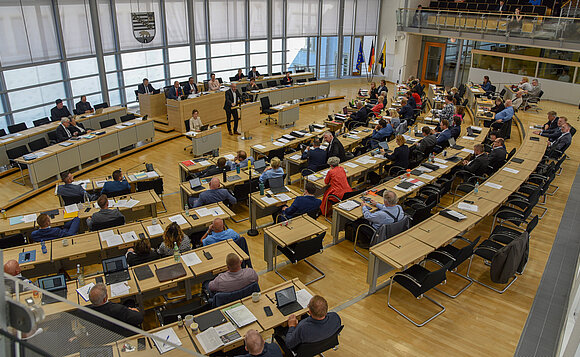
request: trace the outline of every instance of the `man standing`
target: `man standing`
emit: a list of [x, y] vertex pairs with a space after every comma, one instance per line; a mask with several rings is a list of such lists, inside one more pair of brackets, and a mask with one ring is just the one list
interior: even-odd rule
[[62, 99], [57, 99], [55, 102], [56, 106], [51, 109], [51, 120], [53, 121], [57, 121], [62, 119], [62, 118], [71, 116], [71, 114], [67, 107], [63, 103]]
[[233, 115], [234, 120], [234, 124], [233, 131], [237, 136], [241, 134], [237, 131], [238, 127], [238, 120], [239, 122], [238, 113], [236, 107], [242, 95], [237, 91], [237, 87], [236, 83], [232, 83], [229, 90], [225, 94], [225, 102], [223, 107], [226, 112], [227, 120], [227, 126], [229, 135], [233, 135], [231, 125], [231, 119]]
[[326, 159], [333, 157], [337, 157], [340, 159], [340, 163], [346, 161], [346, 155], [345, 150], [341, 142], [335, 137], [333, 135], [330, 131], [326, 131], [323, 135], [323, 140], [329, 144], [326, 151], [327, 156]]
[[193, 77], [189, 77], [188, 82], [185, 84], [184, 89], [184, 94], [187, 95], [193, 94], [197, 94], [198, 90], [197, 86]]

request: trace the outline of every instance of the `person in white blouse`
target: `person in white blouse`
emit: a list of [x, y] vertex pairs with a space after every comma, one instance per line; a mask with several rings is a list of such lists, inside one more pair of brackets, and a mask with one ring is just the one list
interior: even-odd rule
[[193, 109], [192, 112], [192, 116], [189, 120], [190, 126], [190, 130], [195, 131], [200, 131], [203, 124], [199, 116], [198, 115], [198, 111], [197, 109]]
[[220, 84], [218, 80], [216, 78], [214, 73], [211, 74], [211, 78], [208, 82], [209, 91], [212, 91], [219, 90], [220, 86]]

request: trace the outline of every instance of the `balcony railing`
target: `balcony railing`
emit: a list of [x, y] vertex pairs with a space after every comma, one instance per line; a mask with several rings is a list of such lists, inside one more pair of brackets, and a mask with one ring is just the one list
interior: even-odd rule
[[502, 35], [508, 37], [544, 40], [562, 41], [580, 43], [580, 18], [542, 16], [534, 15], [521, 15], [517, 18], [512, 14], [457, 11], [428, 9], [417, 11], [413, 9], [399, 8], [397, 12], [397, 23], [400, 30], [416, 28], [418, 33], [423, 29], [445, 31], [458, 31], [458, 37], [461, 32], [476, 33], [494, 35]]

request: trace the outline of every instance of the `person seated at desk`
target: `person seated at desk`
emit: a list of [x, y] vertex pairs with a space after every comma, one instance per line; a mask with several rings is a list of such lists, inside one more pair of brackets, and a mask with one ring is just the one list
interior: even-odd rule
[[456, 114], [453, 118], [453, 125], [450, 127], [451, 135], [455, 140], [457, 140], [461, 134], [461, 117], [457, 115]]
[[421, 152], [425, 158], [426, 157], [433, 152], [433, 149], [437, 143], [437, 139], [436, 135], [432, 132], [431, 128], [425, 125], [421, 130], [423, 135], [423, 139], [415, 146], [415, 150]]
[[259, 180], [260, 182], [264, 183], [268, 181], [268, 179], [273, 178], [283, 177], [284, 173], [284, 171], [282, 167], [281, 166], [281, 162], [279, 158], [275, 157], [270, 160], [270, 167], [266, 168], [262, 174], [260, 175]]
[[[381, 80], [380, 83], [379, 88], [378, 86], [377, 91], [379, 95], [383, 95], [383, 92], [387, 92], [388, 94], [388, 88], [386, 82], [386, 80]], [[385, 94], [385, 98], [387, 98], [386, 96]]]
[[45, 241], [62, 238], [74, 235], [78, 233], [80, 225], [80, 221], [79, 217], [74, 217], [72, 220], [65, 223], [62, 228], [50, 228], [50, 222], [51, 224], [50, 218], [47, 214], [42, 213], [38, 217], [36, 221], [39, 227], [39, 229], [32, 232], [30, 236], [34, 242], [38, 242]]
[[[489, 131], [488, 135], [484, 140], [483, 144], [486, 145], [492, 146], [496, 139], [501, 137], [499, 131], [495, 130], [490, 130], [492, 131]], [[504, 147], [505, 149], [505, 145], [504, 143]]]
[[134, 248], [129, 248], [126, 253], [126, 258], [128, 266], [134, 266], [146, 263], [160, 258], [157, 252], [151, 248], [150, 240], [146, 238], [141, 238], [135, 243]]
[[146, 78], [144, 78], [141, 85], [140, 83], [138, 86], [138, 94], [153, 94], [155, 90], [151, 84], [150, 84], [148, 79]]
[[484, 176], [488, 171], [489, 162], [487, 154], [484, 151], [482, 144], [476, 144], [473, 149], [474, 151], [473, 157], [470, 161], [466, 160], [463, 160], [463, 166], [457, 166], [453, 169], [457, 168], [460, 170], [465, 170], [476, 176]]
[[[538, 81], [537, 79], [533, 79], [532, 82], [532, 89], [527, 91], [526, 93], [529, 97], [534, 98], [539, 98], [541, 90], [541, 86]], [[526, 106], [526, 109], [529, 109], [529, 106]]]
[[217, 81], [215, 74], [211, 72], [210, 79], [208, 82], [208, 90], [210, 91], [214, 91], [219, 90], [219, 89], [221, 85], [219, 81], [218, 79]]
[[192, 116], [189, 120], [190, 128], [191, 131], [195, 131], [199, 132], [200, 131], [203, 124], [200, 117], [199, 118], [199, 113], [197, 109], [193, 109], [192, 112]]
[[[346, 172], [343, 167], [339, 166], [340, 160], [338, 157], [334, 156], [328, 159], [327, 162], [330, 168], [325, 177], [324, 182], [327, 188], [324, 194], [320, 208], [323, 215], [328, 215], [331, 211], [330, 205], [336, 202], [334, 198], [329, 198], [331, 194], [341, 199], [342, 199], [345, 193], [352, 191], [347, 178]], [[326, 207], [327, 198], [330, 207]]]
[[376, 115], [378, 116], [384, 108], [384, 103], [383, 105], [384, 99], [384, 97], [383, 96], [379, 96], [377, 102], [371, 109], [372, 112]]
[[303, 214], [315, 211], [319, 208], [322, 202], [321, 200], [315, 197], [316, 191], [316, 186], [311, 182], [307, 181], [304, 188], [304, 195], [296, 197], [290, 207], [283, 205], [280, 210], [272, 214], [273, 219], [275, 223], [300, 216]]
[[200, 193], [198, 198], [193, 197], [189, 197], [188, 202], [190, 207], [193, 208], [199, 207], [210, 204], [222, 202], [228, 200], [231, 205], [237, 204], [237, 200], [226, 188], [220, 188], [221, 184], [220, 179], [216, 177], [211, 179], [209, 185], [209, 189], [204, 191]]
[[413, 96], [411, 91], [406, 91], [405, 96], [407, 100], [407, 103], [412, 107], [410, 108], [415, 109], [417, 108], [417, 104], [415, 100], [414, 96]]
[[248, 87], [247, 91], [258, 90], [261, 88], [256, 84], [255, 79], [256, 78], [251, 78]]
[[57, 191], [57, 195], [62, 196], [60, 197], [80, 198], [84, 200], [87, 196], [89, 200], [94, 200], [99, 196], [95, 195], [89, 195], [85, 190], [82, 185], [73, 183], [74, 179], [74, 175], [68, 171], [61, 174], [61, 179], [64, 184], [58, 186]]
[[500, 168], [505, 164], [507, 157], [507, 152], [505, 147], [504, 138], [496, 138], [492, 144], [492, 149], [488, 156], [488, 165], [494, 168], [494, 170], [498, 170]]
[[233, 162], [228, 160], [226, 164], [229, 168], [229, 170], [235, 170], [236, 167], [238, 164], [241, 169], [249, 167], [248, 166], [248, 162], [251, 161], [247, 156], [247, 153], [243, 150], [238, 150]]
[[499, 97], [499, 96], [495, 98], [495, 105], [489, 110], [492, 112], [496, 114], [504, 110], [505, 108], [505, 106], [501, 97]]
[[562, 128], [565, 123], [567, 123], [567, 118], [563, 116], [558, 118], [557, 123], [557, 127], [554, 129], [550, 129], [539, 131], [535, 131], [532, 133], [537, 134], [546, 137], [548, 137], [549, 142], [552, 142], [558, 138], [562, 133]]
[[465, 107], [463, 106], [456, 106], [455, 109], [455, 115], [453, 116], [459, 116], [460, 120], [460, 122], [464, 122], [463, 121], [465, 117]]
[[205, 233], [201, 239], [203, 246], [206, 246], [212, 244], [229, 239], [236, 240], [241, 236], [231, 228], [225, 229], [223, 219], [219, 218], [215, 218], [213, 222]]
[[305, 176], [312, 172], [308, 171], [309, 170], [316, 172], [323, 168], [326, 164], [326, 151], [320, 148], [321, 143], [319, 139], [315, 138], [312, 143], [312, 148], [306, 148], [302, 154], [301, 159], [303, 160], [307, 160], [307, 166], [305, 170], [303, 170], [303, 176]]
[[[12, 276], [18, 279], [31, 284], [33, 283], [30, 280], [23, 277], [21, 273], [21, 268], [17, 260], [12, 259], [7, 261], [4, 265], [4, 273]], [[10, 280], [5, 278], [4, 280], [6, 291], [12, 294], [16, 292], [15, 283]], [[32, 290], [24, 285], [20, 285], [20, 292]]]
[[241, 68], [240, 68], [235, 76], [234, 75], [235, 81], [239, 81], [246, 77], [243, 73]]
[[445, 103], [445, 105], [443, 109], [439, 110], [434, 110], [434, 113], [440, 118], [438, 119], [443, 119], [450, 120], [455, 113], [455, 107], [453, 103], [453, 96], [451, 95], [446, 95], [444, 99]]
[[172, 99], [177, 100], [183, 96], [184, 94], [183, 90], [180, 85], [179, 81], [175, 81], [173, 87], [169, 88], [166, 94], [167, 99]]
[[328, 312], [328, 302], [320, 295], [313, 296], [308, 304], [308, 310], [309, 316], [303, 319], [299, 322], [294, 314], [291, 314], [288, 319], [288, 328], [276, 328], [275, 333], [275, 338], [278, 343], [286, 353], [285, 356], [293, 356], [291, 350], [303, 343], [315, 343], [326, 339], [333, 335], [338, 331], [342, 324], [339, 315], [334, 312]]
[[188, 82], [184, 85], [183, 90], [185, 95], [188, 96], [191, 94], [196, 94], [198, 93], [198, 89], [196, 84], [195, 81], [194, 77], [189, 77]]
[[53, 121], [57, 121], [62, 119], [62, 118], [71, 116], [71, 114], [66, 105], [64, 105], [62, 99], [57, 99], [55, 102], [56, 106], [51, 109], [51, 120]]
[[356, 104], [357, 111], [355, 113], [351, 114], [349, 120], [348, 119], [345, 126], [350, 127], [350, 123], [353, 122], [358, 122], [363, 124], [366, 123], [366, 122], [368, 115], [367, 109], [365, 105], [364, 105], [362, 101], [357, 101]]
[[517, 86], [518, 88], [527, 92], [531, 91], [533, 89], [531, 84], [529, 82], [529, 78], [524, 76]]
[[454, 105], [461, 105], [461, 98], [456, 87], [452, 87], [449, 92], [449, 96], [450, 94], [453, 98], [452, 101]]
[[67, 140], [73, 137], [73, 132], [70, 128], [70, 120], [68, 117], [64, 117], [60, 119], [61, 123], [55, 130], [58, 142], [62, 142]]
[[411, 91], [412, 96], [415, 100], [416, 105], [417, 109], [420, 109], [422, 106], [422, 102], [421, 97], [417, 92], [415, 88], [414, 87]]
[[570, 132], [571, 128], [570, 124], [566, 122], [562, 125], [561, 129], [561, 133], [559, 137], [553, 141], [548, 143], [548, 147], [546, 151], [548, 156], [552, 157], [553, 152], [562, 152], [570, 146], [571, 142], [571, 134]]
[[408, 103], [407, 99], [403, 98], [401, 101], [401, 109], [397, 112], [399, 116], [400, 120], [407, 120], [413, 118], [414, 114], [414, 110], [413, 106]]
[[[133, 326], [138, 327], [143, 321], [143, 314], [136, 308], [130, 308], [125, 305], [108, 301], [107, 288], [105, 284], [101, 283], [97, 283], [89, 290], [89, 297], [91, 304], [89, 308], [103, 314]], [[119, 328], [126, 332], [126, 330], [120, 327]], [[120, 334], [125, 335], [125, 332]]]
[[[380, 119], [374, 129], [370, 138], [363, 140], [363, 144], [358, 148], [360, 149], [364, 147], [371, 150], [376, 148], [379, 146], [379, 142], [385, 141], [392, 135], [394, 131], [390, 123], [389, 123], [384, 119]], [[362, 154], [362, 150], [358, 150], [358, 154]]]
[[98, 212], [93, 213], [91, 217], [87, 219], [87, 226], [91, 231], [94, 224], [103, 224], [115, 221], [116, 220], [122, 218], [123, 222], [118, 225], [121, 225], [125, 223], [125, 218], [123, 214], [117, 209], [109, 209], [108, 196], [102, 193], [97, 200], [97, 203], [100, 208]]
[[511, 126], [511, 120], [514, 114], [514, 109], [512, 105], [512, 101], [510, 100], [506, 100], [505, 105], [505, 109], [495, 115], [495, 120], [491, 125], [493, 129], [499, 130], [502, 126], [505, 123], [509, 122]]
[[557, 113], [554, 111], [549, 111], [547, 114], [548, 121], [546, 123], [542, 128], [542, 130], [546, 130], [555, 129], [558, 127], [558, 120]]
[[72, 134], [75, 137], [89, 133], [93, 130], [91, 129], [86, 129], [82, 123], [78, 122], [77, 121], [75, 117], [74, 116], [69, 119], [70, 120], [70, 124], [68, 128], [68, 129]]
[[514, 109], [514, 111], [520, 109], [523, 103], [523, 99], [524, 91], [521, 90], [515, 93], [515, 97], [512, 101], [512, 105]]
[[162, 257], [172, 256], [174, 253], [174, 246], [177, 245], [180, 254], [191, 250], [191, 241], [189, 237], [184, 233], [180, 226], [175, 222], [171, 222], [165, 229], [163, 236], [163, 241], [157, 250], [157, 253]]
[[346, 153], [344, 147], [338, 138], [334, 137], [334, 135], [329, 131], [325, 131], [323, 134], [323, 140], [329, 144], [326, 150], [326, 155], [327, 153], [326, 160], [332, 157], [338, 157], [341, 162], [346, 161]]
[[248, 353], [244, 355], [239, 355], [235, 357], [283, 357], [282, 351], [279, 346], [275, 343], [266, 343], [260, 333], [254, 329], [250, 329], [244, 337], [245, 343], [245, 348]]
[[247, 74], [248, 79], [255, 79], [261, 76], [259, 72], [256, 70], [256, 66], [252, 66], [251, 71]]
[[388, 102], [387, 91], [383, 91], [379, 93], [381, 94], [379, 95], [383, 96], [384, 100], [383, 101], [383, 107], [386, 108], [387, 108]]
[[377, 89], [376, 84], [374, 81], [370, 83], [370, 88], [368, 92], [370, 102], [371, 101], [376, 101], [378, 100], [379, 92], [378, 87]]
[[211, 281], [209, 282], [208, 286], [210, 293], [227, 292], [233, 292], [242, 289], [255, 282], [258, 282], [258, 275], [254, 269], [250, 268], [242, 268], [242, 261], [238, 254], [234, 253], [229, 253], [226, 257], [226, 264], [228, 271], [221, 273]]
[[76, 103], [75, 107], [76, 111], [79, 115], [92, 113], [94, 110], [88, 101], [85, 95], [83, 95], [78, 103]]
[[386, 167], [385, 169], [388, 173], [388, 169], [393, 166], [398, 166], [404, 168], [402, 169], [407, 169], [409, 165], [409, 155], [410, 151], [408, 145], [407, 147], [405, 138], [401, 135], [397, 135], [395, 140], [398, 146], [394, 150], [392, 154], [386, 153], [384, 149], [380, 148], [380, 152], [385, 155], [383, 156], [393, 162], [392, 164]]
[[421, 96], [423, 95], [423, 88], [418, 79], [412, 83], [412, 87], [420, 97]]
[[443, 147], [445, 147], [448, 145], [448, 141], [451, 137], [451, 132], [449, 128], [449, 122], [445, 119], [444, 119], [440, 121], [439, 125], [442, 131], [441, 132], [437, 134], [437, 145], [439, 145]]
[[485, 75], [483, 78], [483, 83], [481, 84], [481, 88], [487, 93], [491, 92], [491, 87], [492, 85], [490, 81], [489, 76]]
[[120, 169], [113, 171], [112, 176], [113, 181], [109, 181], [105, 182], [101, 190], [101, 194], [107, 194], [116, 193], [124, 191], [127, 192], [131, 190], [130, 184], [128, 182], [124, 177], [121, 170]]
[[197, 177], [201, 178], [210, 177], [230, 170], [230, 168], [227, 164], [227, 160], [223, 157], [219, 157], [217, 161], [217, 165], [214, 165], [208, 168], [197, 175]]
[[284, 85], [291, 85], [293, 84], [293, 80], [290, 75], [290, 72], [286, 72], [285, 77], [281, 80], [281, 84]]

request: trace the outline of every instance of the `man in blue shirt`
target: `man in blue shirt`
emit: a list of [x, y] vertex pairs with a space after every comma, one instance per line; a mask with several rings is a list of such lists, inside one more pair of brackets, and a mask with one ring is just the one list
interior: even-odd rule
[[451, 137], [451, 132], [449, 128], [449, 124], [447, 120], [443, 118], [440, 122], [440, 126], [442, 130], [437, 136], [437, 145], [439, 145], [443, 147], [445, 147], [448, 145], [448, 141]]
[[243, 150], [239, 150], [237, 153], [236, 158], [235, 156], [234, 161], [227, 161], [227, 163], [226, 163], [230, 170], [234, 170], [235, 169], [237, 165], [239, 165], [241, 169], [248, 167], [248, 162], [251, 161], [247, 156], [247, 153]]
[[510, 100], [506, 100], [505, 105], [505, 109], [495, 115], [495, 121], [496, 122], [492, 123], [492, 128], [496, 129], [496, 130], [501, 128], [503, 124], [503, 123], [507, 122], [511, 120], [514, 114], [514, 109], [512, 105], [512, 101]]
[[396, 195], [393, 191], [385, 190], [383, 196], [384, 204], [376, 203], [378, 202], [371, 201], [371, 205], [373, 205], [378, 209], [375, 213], [370, 211], [370, 206], [363, 202], [362, 207], [363, 217], [370, 223], [372, 227], [378, 230], [382, 225], [394, 223], [394, 222], [404, 218], [404, 212], [400, 205], [398, 205], [398, 199]]
[[393, 133], [393, 129], [390, 123], [387, 123], [385, 119], [380, 119], [377, 125], [374, 129], [372, 133], [371, 138], [378, 141], [383, 141], [387, 138]]
[[[315, 138], [312, 143], [313, 149], [306, 148], [302, 155], [302, 160], [307, 159], [307, 169], [311, 170], [315, 172], [320, 170], [326, 165], [327, 155], [326, 151], [320, 148], [321, 143], [319, 139]], [[303, 173], [303, 177], [311, 173], [307, 171]]]
[[37, 219], [37, 224], [41, 228], [31, 233], [31, 237], [33, 241], [37, 242], [61, 238], [74, 235], [78, 233], [80, 224], [80, 220], [77, 216], [72, 220], [65, 223], [62, 228], [50, 228], [50, 217], [45, 213], [39, 215]]
[[101, 190], [101, 194], [108, 194], [109, 197], [111, 193], [124, 192], [130, 192], [130, 186], [127, 180], [123, 176], [122, 172], [119, 168], [118, 170], [113, 171], [112, 175], [113, 181], [106, 181]]
[[214, 177], [210, 182], [209, 186], [209, 190], [200, 193], [199, 198], [191, 197], [188, 200], [188, 202], [190, 207], [194, 208], [214, 203], [222, 202], [228, 200], [232, 205], [237, 203], [237, 199], [225, 188], [220, 188], [221, 183], [218, 177]]
[[[301, 215], [307, 213], [314, 211], [319, 208], [322, 202], [321, 200], [315, 197], [316, 192], [316, 188], [313, 183], [308, 181], [305, 185], [305, 190], [303, 196], [296, 197], [290, 207], [285, 205], [278, 211], [272, 215], [274, 221], [284, 221]], [[278, 218], [277, 218], [279, 214], [281, 216]]]
[[256, 356], [265, 357], [283, 357], [282, 352], [278, 346], [274, 343], [266, 343], [260, 334], [256, 330], [250, 329], [246, 334], [244, 338], [245, 342], [245, 348], [248, 353], [244, 355], [236, 356], [239, 357], [252, 357]]
[[205, 246], [212, 244], [229, 239], [235, 240], [241, 236], [232, 229], [225, 229], [223, 220], [220, 218], [215, 218], [213, 222], [208, 229], [204, 235], [201, 239], [204, 247]]

